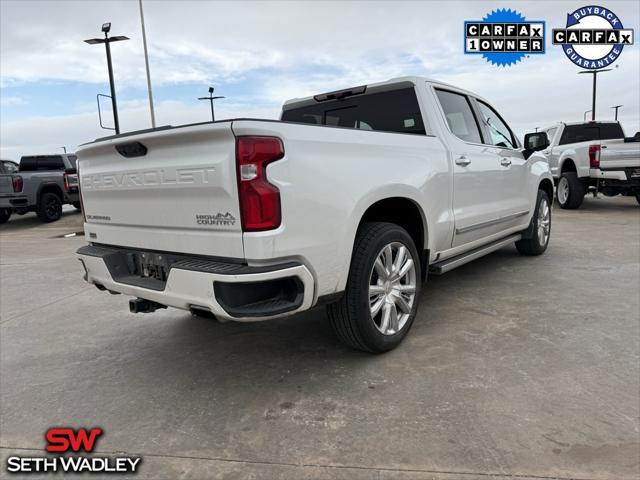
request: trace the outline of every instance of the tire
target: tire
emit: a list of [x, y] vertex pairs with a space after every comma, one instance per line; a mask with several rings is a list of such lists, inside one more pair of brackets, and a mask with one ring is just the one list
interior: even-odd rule
[[584, 184], [579, 179], [576, 172], [564, 172], [560, 178], [556, 190], [556, 198], [561, 208], [566, 209], [578, 209], [583, 202], [586, 191]]
[[78, 200], [78, 202], [72, 202], [72, 205], [76, 210], [81, 211], [81, 204]]
[[551, 203], [547, 193], [542, 190], [538, 190], [536, 208], [533, 215], [527, 232], [531, 232], [531, 237], [519, 240], [515, 244], [517, 249], [520, 254], [530, 256], [535, 256], [540, 255], [546, 251], [549, 241], [551, 233]]
[[0, 224], [4, 224], [5, 223], [10, 219], [12, 212], [10, 209], [0, 209]]
[[[381, 353], [392, 349], [399, 345], [411, 327], [416, 315], [421, 286], [420, 258], [412, 239], [404, 229], [397, 225], [390, 223], [375, 222], [363, 224], [357, 234], [346, 289], [341, 300], [327, 306], [327, 313], [337, 337], [345, 344], [355, 349], [373, 353]], [[389, 277], [389, 264], [384, 262], [387, 258], [391, 259], [391, 273]], [[400, 277], [396, 274], [407, 271]], [[375, 291], [374, 297], [370, 297], [372, 291]], [[377, 309], [373, 315], [372, 308]], [[378, 258], [380, 263], [376, 266]]]
[[635, 197], [638, 204], [640, 204], [640, 194], [636, 194]]
[[48, 223], [56, 221], [62, 216], [62, 200], [58, 195], [52, 192], [44, 192], [39, 198], [36, 210], [37, 215], [41, 221]]

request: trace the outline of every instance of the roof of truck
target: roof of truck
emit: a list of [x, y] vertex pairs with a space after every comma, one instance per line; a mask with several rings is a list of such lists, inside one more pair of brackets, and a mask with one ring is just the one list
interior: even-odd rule
[[[483, 98], [475, 93], [447, 83], [427, 77], [419, 76], [404, 76], [397, 77], [381, 82], [366, 84], [366, 90], [365, 94], [370, 93], [373, 91], [377, 92], [393, 90], [403, 86], [417, 85], [424, 82], [434, 84], [458, 91], [484, 100]], [[294, 106], [298, 107], [309, 104], [317, 104], [316, 95], [290, 99], [284, 102], [283, 109], [290, 108]], [[354, 86], [336, 90], [336, 92], [353, 89], [358, 87]]]

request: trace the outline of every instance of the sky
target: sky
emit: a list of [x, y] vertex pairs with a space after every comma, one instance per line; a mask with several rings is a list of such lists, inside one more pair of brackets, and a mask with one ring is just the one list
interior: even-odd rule
[[[278, 118], [281, 104], [288, 98], [301, 97], [407, 75], [422, 75], [471, 90], [491, 101], [518, 135], [561, 121], [579, 121], [591, 106], [591, 76], [576, 74], [580, 69], [568, 60], [560, 46], [551, 45], [551, 28], [564, 28], [567, 13], [595, 1], [371, 1], [291, 1], [279, 2], [143, 0], [157, 125], [175, 125], [210, 120], [209, 102], [198, 101], [212, 84], [216, 94], [227, 97], [216, 102], [216, 119], [240, 117]], [[101, 23], [112, 22], [111, 35], [127, 35], [131, 40], [111, 44], [121, 128], [123, 132], [150, 127], [142, 37], [137, 0], [86, 0], [62, 1], [0, 0], [0, 157], [18, 160], [21, 155], [63, 152], [61, 146], [74, 152], [78, 145], [112, 133], [99, 127], [95, 94], [109, 94], [104, 46], [88, 46], [83, 40], [100, 36]], [[529, 20], [547, 21], [547, 54], [533, 55], [510, 67], [494, 66], [480, 56], [463, 54], [463, 21], [479, 20], [496, 8], [514, 8]], [[640, 129], [640, 2], [632, 0], [599, 2], [616, 13], [626, 27], [635, 29], [635, 45], [625, 47], [613, 70], [598, 76], [597, 119], [613, 119], [613, 105], [623, 104], [618, 117], [629, 136]], [[106, 123], [112, 126], [108, 101], [101, 104]]]

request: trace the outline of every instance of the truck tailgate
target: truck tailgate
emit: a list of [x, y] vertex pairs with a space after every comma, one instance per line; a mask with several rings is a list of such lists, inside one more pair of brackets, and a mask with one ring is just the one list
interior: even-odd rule
[[89, 242], [169, 252], [179, 252], [221, 257], [244, 258], [236, 178], [235, 141], [230, 122], [211, 124], [203, 124], [145, 133], [98, 141], [83, 147], [78, 151], [80, 184], [86, 220], [85, 233]]
[[0, 174], [0, 194], [12, 194], [14, 193], [12, 180], [12, 175], [4, 174]]
[[608, 141], [603, 141], [601, 145], [600, 169], [607, 169], [640, 168], [640, 143], [636, 142], [629, 142], [625, 143], [624, 140], [610, 140]]

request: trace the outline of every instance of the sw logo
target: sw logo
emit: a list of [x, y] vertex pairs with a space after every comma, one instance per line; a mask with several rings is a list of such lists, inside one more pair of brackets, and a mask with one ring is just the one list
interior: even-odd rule
[[6, 469], [8, 473], [55, 473], [59, 472], [68, 473], [135, 473], [141, 462], [141, 457], [108, 457], [73, 455], [67, 455], [71, 452], [76, 453], [83, 451], [90, 454], [96, 447], [99, 437], [104, 433], [102, 429], [97, 427], [91, 429], [81, 428], [76, 430], [68, 427], [50, 428], [44, 436], [47, 442], [46, 451], [50, 453], [68, 454], [63, 456], [26, 457], [16, 456], [8, 456]]
[[607, 8], [596, 6], [586, 6], [567, 14], [566, 28], [553, 29], [552, 44], [561, 45], [567, 57], [574, 63], [582, 68], [593, 69], [603, 68], [615, 62], [620, 55], [625, 45], [632, 45], [634, 41], [634, 29], [625, 29], [617, 15]]
[[46, 440], [49, 443], [46, 448], [47, 452], [67, 452], [71, 450], [78, 453], [81, 449], [87, 452], [92, 452], [97, 439], [103, 432], [101, 428], [94, 428], [89, 431], [81, 427], [77, 432], [70, 428], [50, 428], [46, 434]]
[[545, 21], [528, 21], [519, 13], [513, 10], [501, 9], [496, 10], [485, 16], [482, 21], [464, 21], [465, 46], [464, 54], [481, 54], [486, 60], [495, 65], [502, 66], [508, 66], [519, 62], [522, 58], [531, 54], [545, 54]]

